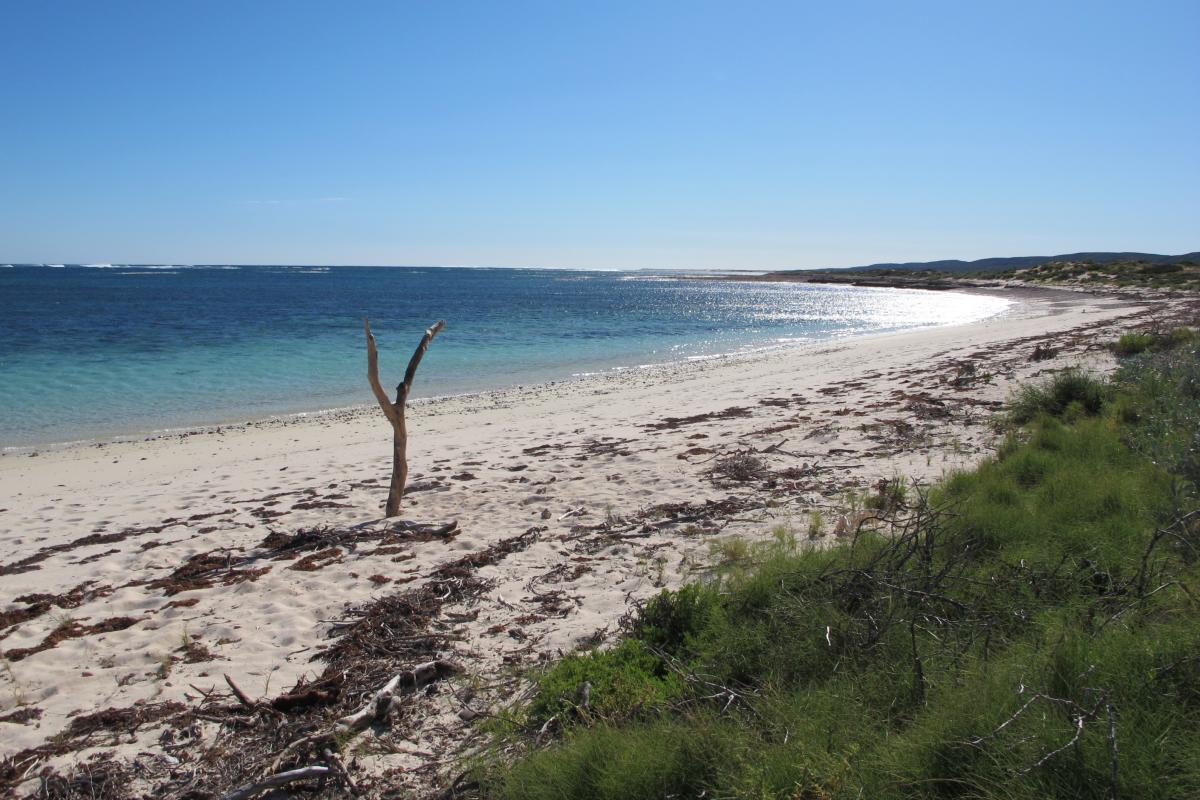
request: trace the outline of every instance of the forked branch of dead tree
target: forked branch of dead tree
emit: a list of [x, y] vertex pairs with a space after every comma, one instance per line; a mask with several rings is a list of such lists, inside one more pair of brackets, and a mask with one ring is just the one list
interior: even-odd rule
[[395, 401], [390, 400], [380, 381], [378, 367], [378, 352], [368, 319], [363, 318], [367, 344], [368, 380], [375, 398], [393, 429], [393, 470], [385, 512], [386, 517], [398, 516], [408, 473], [407, 454], [407, 433], [405, 417], [406, 404], [420, 363], [433, 339], [445, 326], [445, 321], [439, 321], [427, 329], [410, 360], [401, 383], [397, 385]]

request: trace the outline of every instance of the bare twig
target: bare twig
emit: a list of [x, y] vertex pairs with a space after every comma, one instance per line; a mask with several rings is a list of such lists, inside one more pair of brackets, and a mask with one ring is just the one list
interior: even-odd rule
[[246, 800], [269, 789], [278, 788], [302, 780], [313, 778], [325, 779], [331, 771], [329, 767], [321, 766], [309, 766], [277, 774], [252, 784], [245, 785], [225, 795], [221, 800]]
[[241, 704], [249, 708], [254, 708], [258, 706], [256, 702], [251, 700], [238, 686], [228, 674], [223, 674], [224, 679], [230, 688], [233, 694]]
[[1118, 749], [1115, 716], [1114, 708], [1106, 696], [1105, 703], [1108, 725], [1108, 739], [1110, 754], [1110, 800], [1118, 800]]
[[1055, 756], [1063, 752], [1076, 744], [1083, 733], [1085, 722], [1085, 717], [1082, 713], [1075, 717], [1075, 730], [1074, 734], [1070, 740], [1060, 747], [1048, 753], [1035, 763], [1029, 767], [1017, 773], [1019, 775], [1024, 775], [1042, 766]]

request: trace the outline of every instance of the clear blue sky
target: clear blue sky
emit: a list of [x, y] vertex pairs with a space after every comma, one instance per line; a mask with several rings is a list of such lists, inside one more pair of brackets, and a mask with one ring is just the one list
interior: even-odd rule
[[1176, 253], [1200, 247], [1200, 2], [947, 3], [570, 2], [154, 2], [11, 0], [0, 5], [0, 261], [49, 262], [460, 264], [584, 267], [778, 268], [1118, 249]]

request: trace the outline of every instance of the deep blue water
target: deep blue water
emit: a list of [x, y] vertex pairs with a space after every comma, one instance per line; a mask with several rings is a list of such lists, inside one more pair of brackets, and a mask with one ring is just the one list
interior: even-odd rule
[[723, 354], [853, 334], [968, 321], [999, 312], [1004, 301], [958, 294], [666, 278], [635, 273], [489, 269], [333, 267], [147, 268], [0, 267], [0, 445], [7, 447], [98, 438], [373, 402], [366, 382], [362, 316], [369, 315], [380, 347], [383, 384], [394, 387], [425, 327], [441, 317], [449, 323], [421, 365], [413, 397], [440, 395], [568, 378], [584, 373]]

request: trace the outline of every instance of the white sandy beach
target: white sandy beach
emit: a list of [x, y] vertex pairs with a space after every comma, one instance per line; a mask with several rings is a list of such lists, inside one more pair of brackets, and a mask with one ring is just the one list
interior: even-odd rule
[[[271, 535], [324, 525], [379, 530], [390, 465], [390, 428], [376, 407], [156, 438], [0, 457], [0, 613], [4, 668], [0, 678], [0, 756], [36, 748], [82, 715], [145, 701], [194, 703], [227, 672], [253, 697], [273, 697], [323, 669], [311, 657], [329, 641], [333, 624], [370, 599], [416, 588], [439, 566], [535, 528], [527, 546], [477, 570], [492, 586], [469, 605], [443, 609], [444, 654], [495, 691], [477, 695], [473, 707], [493, 707], [521, 685], [504, 667], [530, 664], [594, 637], [611, 636], [631, 603], [697, 573], [716, 537], [765, 537], [782, 524], [805, 536], [811, 510], [824, 511], [823, 538], [831, 540], [847, 490], [867, 491], [881, 479], [932, 480], [989, 452], [995, 436], [985, 420], [1019, 381], [1078, 362], [1103, 371], [1113, 365], [1101, 343], [1163, 309], [1155, 304], [1061, 292], [1016, 291], [1009, 312], [975, 324], [851, 339], [759, 355], [629, 371], [548, 385], [417, 404], [409, 410], [411, 483], [402, 518], [435, 524], [457, 520], [458, 535], [385, 547], [336, 546], [227, 571]], [[359, 770], [398, 766], [401, 785], [429, 785], [442, 765], [422, 771], [424, 753], [448, 754], [468, 746], [476, 735], [452, 692], [417, 700], [428, 707], [404, 728], [405, 748], [360, 759]], [[45, 763], [65, 765], [104, 750], [150, 761], [164, 757], [154, 724], [132, 733], [90, 738], [71, 752], [27, 757], [30, 777]], [[760, 455], [777, 475], [769, 481], [718, 485], [709, 474], [719, 454], [775, 446]], [[731, 510], [694, 522], [634, 527], [652, 506], [733, 499]], [[164, 579], [191, 558], [207, 554], [214, 565], [190, 591]], [[553, 614], [538, 597], [538, 583], [560, 590]], [[1038, 342], [1061, 348], [1052, 360], [1029, 360]], [[617, 529], [638, 531], [637, 537], [604, 536]]]

